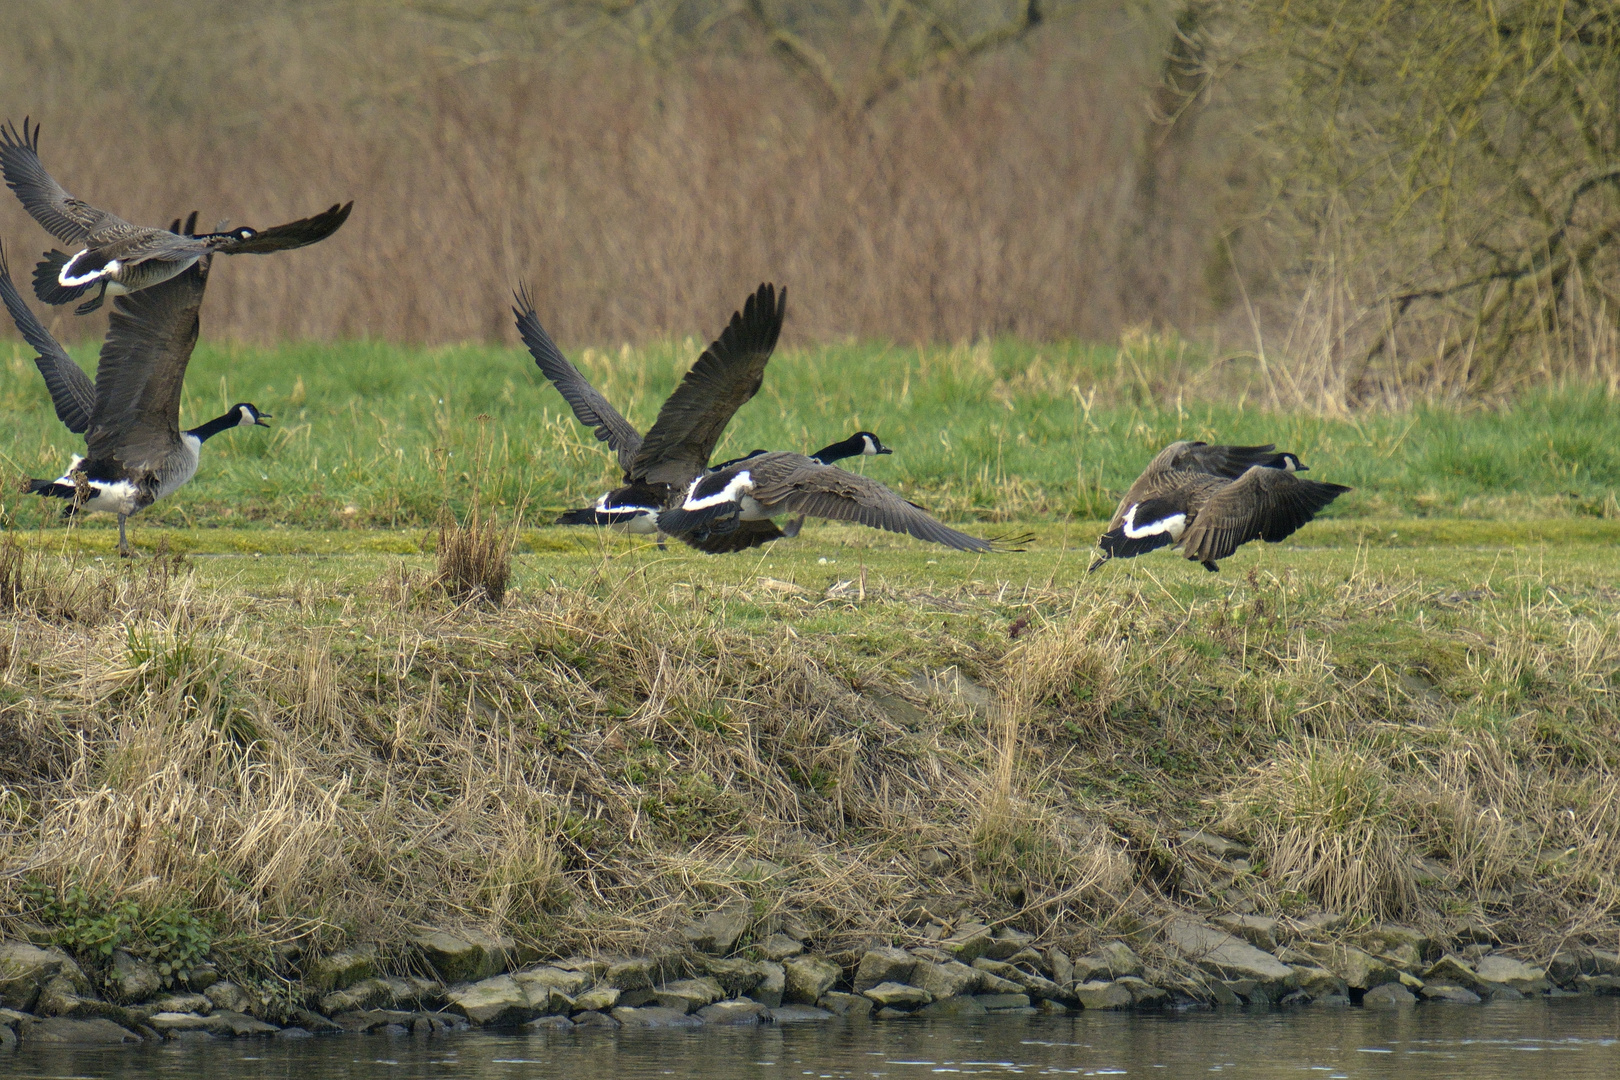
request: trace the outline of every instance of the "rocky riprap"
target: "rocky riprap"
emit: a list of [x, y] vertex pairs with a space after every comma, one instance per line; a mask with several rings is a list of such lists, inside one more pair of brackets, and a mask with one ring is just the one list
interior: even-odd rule
[[[749, 943], [751, 920], [744, 911], [715, 911], [687, 929], [684, 946], [646, 957], [576, 957], [542, 962], [507, 937], [467, 932], [430, 932], [393, 951], [393, 966], [376, 945], [364, 944], [317, 957], [284, 956], [303, 986], [300, 998], [226, 980], [207, 964], [188, 973], [182, 984], [166, 987], [150, 963], [119, 951], [93, 979], [61, 949], [16, 942], [0, 943], [0, 1048], [21, 1042], [107, 1044], [163, 1039], [269, 1036], [287, 1038], [346, 1032], [433, 1036], [475, 1027], [540, 1030], [682, 1027], [905, 1017], [958, 1018], [1190, 1006], [1346, 1004], [1380, 1007], [1580, 994], [1620, 994], [1620, 955], [1594, 948], [1569, 946], [1540, 967], [1508, 955], [1480, 928], [1464, 925], [1442, 940], [1396, 924], [1350, 930], [1331, 914], [1294, 921], [1237, 913], [1203, 919], [1178, 915], [1139, 939], [1147, 960], [1125, 941], [1109, 941], [1077, 957], [1015, 929], [988, 926], [969, 913], [942, 919], [945, 900], [901, 914], [929, 943], [905, 948], [876, 944], [843, 964], [809, 949], [806, 934], [776, 932]], [[394, 965], [418, 974], [389, 974]]]

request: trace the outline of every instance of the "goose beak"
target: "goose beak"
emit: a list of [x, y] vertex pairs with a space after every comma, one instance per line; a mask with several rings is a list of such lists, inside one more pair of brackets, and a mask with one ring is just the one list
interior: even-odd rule
[[1310, 471], [1309, 467], [1302, 463], [1301, 463], [1296, 466], [1294, 471], [1300, 473]]
[[888, 455], [894, 453], [891, 449], [885, 446], [882, 446], [874, 452], [879, 455]]
[[1089, 574], [1095, 571], [1110, 559], [1110, 556], [1106, 554], [1100, 554], [1094, 560], [1088, 568], [1087, 573]]
[[260, 413], [256, 415], [255, 426], [271, 426], [264, 421], [269, 419], [273, 419], [273, 415]]

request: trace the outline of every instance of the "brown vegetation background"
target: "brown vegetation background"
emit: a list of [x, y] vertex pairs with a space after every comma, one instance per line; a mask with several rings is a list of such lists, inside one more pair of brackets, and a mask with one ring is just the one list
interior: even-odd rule
[[[712, 330], [760, 279], [786, 282], [793, 296], [792, 333], [801, 339], [959, 340], [1003, 332], [1033, 338], [1112, 337], [1128, 319], [1194, 325], [1210, 313], [1202, 281], [1210, 245], [1207, 200], [1165, 201], [1171, 219], [1152, 249], [1136, 244], [1142, 208], [1133, 205], [1163, 24], [1122, 4], [1073, 4], [1014, 42], [948, 68], [924, 65], [868, 108], [830, 106], [752, 25], [690, 45], [672, 31], [669, 49], [639, 48], [623, 34], [556, 28], [536, 13], [359, 3], [126, 4], [93, 0], [86, 3], [7, 3], [9, 32], [0, 44], [0, 97], [7, 115], [43, 121], [42, 159], [70, 192], [136, 221], [159, 224], [187, 210], [261, 226], [354, 198], [352, 221], [322, 248], [280, 258], [239, 258], [213, 279], [209, 332], [256, 341], [369, 337], [418, 342], [511, 338], [507, 299], [519, 279], [532, 281], [546, 317], [563, 341], [606, 343]], [[0, 232], [10, 249], [34, 258], [48, 240], [10, 198], [0, 202]], [[89, 338], [100, 324], [60, 318], [61, 332]]]

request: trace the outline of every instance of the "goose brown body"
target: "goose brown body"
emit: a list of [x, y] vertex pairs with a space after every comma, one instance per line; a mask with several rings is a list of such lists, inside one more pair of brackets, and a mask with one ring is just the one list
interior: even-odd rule
[[188, 482], [197, 470], [202, 443], [232, 426], [261, 426], [268, 417], [249, 403], [239, 403], [217, 418], [187, 431], [179, 428], [178, 419], [184, 376], [198, 336], [200, 307], [205, 291], [210, 260], [207, 256], [158, 286], [116, 300], [93, 384], [27, 307], [15, 286], [0, 250], [0, 297], [22, 335], [34, 348], [58, 416], [71, 431], [86, 435], [86, 453], [75, 456], [64, 475], [53, 481], [29, 480], [29, 492], [69, 501], [68, 513], [79, 509], [111, 512], [118, 516], [120, 554], [129, 554], [125, 519]]

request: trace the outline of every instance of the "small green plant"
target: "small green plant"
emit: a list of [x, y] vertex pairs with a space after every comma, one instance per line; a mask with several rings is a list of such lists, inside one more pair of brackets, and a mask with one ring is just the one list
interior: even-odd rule
[[167, 902], [144, 906], [133, 898], [117, 896], [107, 883], [89, 884], [73, 879], [59, 887], [37, 877], [28, 879], [21, 889], [30, 916], [47, 930], [51, 943], [66, 949], [80, 959], [93, 964], [105, 963], [115, 951], [122, 949], [152, 961], [168, 987], [206, 959], [214, 938], [210, 925], [181, 903]]

